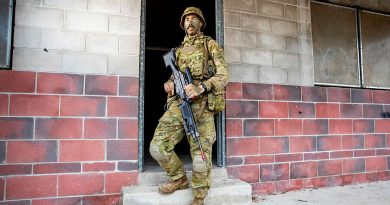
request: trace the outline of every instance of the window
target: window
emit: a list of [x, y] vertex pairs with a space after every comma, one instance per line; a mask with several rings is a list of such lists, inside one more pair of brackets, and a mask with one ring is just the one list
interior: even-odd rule
[[1, 1], [0, 2], [0, 68], [5, 68], [9, 69], [10, 67], [11, 58], [12, 38], [13, 16], [13, 1], [11, 0], [3, 0]]
[[390, 33], [390, 16], [366, 11], [358, 9], [316, 2], [311, 2], [312, 27], [314, 60], [314, 79], [316, 85], [330, 85], [354, 87], [390, 89]]

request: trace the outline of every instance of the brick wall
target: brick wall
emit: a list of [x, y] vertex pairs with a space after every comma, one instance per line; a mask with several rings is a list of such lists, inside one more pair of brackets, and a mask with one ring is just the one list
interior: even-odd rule
[[0, 201], [12, 202], [9, 204], [79, 204], [82, 200], [84, 204], [114, 204], [118, 201], [122, 186], [135, 184], [137, 179], [138, 157], [138, 78], [134, 77], [120, 76], [67, 74], [18, 71], [0, 71]]
[[341, 185], [381, 180], [390, 180], [390, 91], [361, 89], [313, 87], [247, 83], [229, 83], [227, 90], [227, 108], [226, 112], [227, 154], [228, 173], [232, 176], [237, 177], [252, 184], [253, 192], [261, 194], [270, 193], [277, 193], [299, 189]]

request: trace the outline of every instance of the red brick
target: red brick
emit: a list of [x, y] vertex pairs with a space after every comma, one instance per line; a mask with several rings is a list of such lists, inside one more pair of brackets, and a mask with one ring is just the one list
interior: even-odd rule
[[304, 136], [302, 137], [290, 137], [290, 151], [291, 153], [298, 152], [309, 152], [316, 151], [316, 137], [308, 136]]
[[67, 198], [62, 198], [46, 199], [32, 200], [32, 205], [80, 205], [82, 200], [80, 197], [71, 197]]
[[104, 195], [102, 196], [89, 196], [83, 197], [83, 205], [112, 205], [123, 204], [119, 201], [121, 201], [120, 195]]
[[274, 155], [262, 155], [258, 156], [245, 156], [244, 160], [245, 162], [245, 164], [258, 164], [269, 163], [273, 163], [275, 162]]
[[226, 160], [227, 165], [230, 166], [239, 165], [243, 165], [244, 163], [244, 158], [242, 157], [227, 157]]
[[117, 76], [113, 76], [93, 75], [86, 75], [85, 82], [85, 93], [88, 95], [117, 95], [118, 89], [117, 87], [118, 83], [118, 78]]
[[118, 138], [121, 139], [138, 139], [138, 120], [136, 119], [119, 119], [118, 122]]
[[230, 82], [226, 87], [226, 99], [242, 99], [243, 96], [242, 91], [242, 84], [240, 83]]
[[386, 104], [390, 104], [390, 91], [380, 90], [373, 90], [373, 102], [376, 103]]
[[139, 78], [135, 77], [131, 77], [121, 76], [119, 78], [119, 95], [122, 96], [138, 96], [139, 90]]
[[352, 134], [352, 120], [338, 120], [334, 119], [336, 120], [329, 120], [329, 134]]
[[383, 105], [377, 105], [369, 104], [371, 105], [366, 104], [364, 105], [363, 106], [363, 117], [366, 118], [381, 118], [384, 111], [384, 109]]
[[259, 102], [259, 117], [262, 118], [288, 118], [289, 113], [288, 108], [288, 103], [286, 102]]
[[301, 135], [303, 134], [302, 125], [302, 120], [294, 119], [283, 119], [279, 120], [275, 120], [275, 135]]
[[31, 174], [32, 172], [32, 165], [22, 164], [15, 164], [13, 165], [0, 165], [0, 176], [13, 175], [24, 175]]
[[322, 178], [315, 178], [311, 179], [314, 189], [315, 188], [327, 187], [328, 185], [328, 178], [324, 177], [320, 177]]
[[343, 174], [347, 174], [358, 173], [365, 172], [365, 159], [363, 158], [358, 158], [356, 159], [344, 159], [343, 162]]
[[252, 120], [244, 120], [244, 136], [273, 136], [274, 134], [274, 120], [260, 120], [254, 119]]
[[59, 116], [59, 96], [37, 95], [24, 95], [14, 94], [16, 95], [11, 95], [10, 100], [10, 115], [13, 116]]
[[386, 146], [386, 138], [384, 134], [371, 134], [369, 135], [365, 135], [365, 148], [385, 148]]
[[232, 177], [240, 179], [246, 182], [251, 183], [259, 182], [259, 167], [258, 165], [255, 165], [251, 166], [247, 166], [229, 167], [227, 169], [229, 177]]
[[302, 189], [302, 179], [295, 179], [297, 180], [281, 181], [277, 181], [276, 184], [276, 192], [278, 193], [282, 193], [286, 192], [295, 191]]
[[104, 141], [84, 140], [68, 140], [64, 141], [60, 141], [60, 150], [59, 152], [60, 156], [59, 158], [61, 162], [82, 161], [93, 161], [104, 160], [105, 158], [105, 145]]
[[375, 120], [375, 132], [378, 133], [390, 133], [390, 119], [378, 119], [380, 120]]
[[376, 154], [375, 150], [355, 150], [354, 153], [354, 157], [360, 157], [371, 156], [375, 156]]
[[320, 152], [318, 153], [305, 153], [304, 155], [304, 159], [305, 161], [310, 160], [314, 160], [329, 159], [329, 152]]
[[390, 148], [390, 134], [387, 134], [386, 137], [386, 147]]
[[7, 159], [6, 159], [8, 163], [13, 163], [34, 162], [53, 162], [57, 161], [57, 143], [54, 141], [9, 141], [7, 149]]
[[362, 118], [363, 114], [363, 109], [361, 104], [340, 104], [340, 108], [341, 118]]
[[82, 133], [83, 121], [82, 119], [72, 118], [39, 118], [37, 119], [36, 120], [36, 127], [35, 136], [36, 138], [45, 139], [65, 139], [78, 138], [82, 138]]
[[120, 171], [133, 171], [138, 170], [138, 161], [132, 161], [134, 162], [128, 161], [130, 162], [118, 162], [117, 166], [117, 170]]
[[295, 163], [291, 163], [290, 170], [290, 178], [292, 179], [307, 178], [316, 177], [317, 175], [317, 162], [293, 162]]
[[342, 148], [343, 150], [354, 149], [360, 149], [364, 148], [364, 136], [360, 135], [349, 135], [347, 136], [342, 136]]
[[272, 181], [284, 180], [288, 180], [289, 178], [289, 164], [268, 164], [266, 165], [260, 165], [260, 178], [261, 182]]
[[6, 179], [6, 196], [7, 200], [20, 199], [40, 198], [47, 197], [55, 197], [57, 190], [57, 176], [18, 176], [16, 177], [11, 177]]
[[247, 99], [264, 100], [269, 100], [273, 99], [272, 85], [261, 84], [249, 83], [243, 83], [242, 85], [243, 99]]
[[34, 174], [42, 174], [61, 173], [68, 173], [81, 172], [81, 164], [79, 163], [54, 163], [50, 164], [35, 164], [34, 167]]
[[6, 154], [6, 150], [7, 152], [6, 147], [6, 142], [4, 141], [0, 141], [0, 162], [3, 162], [1, 163], [5, 162]]
[[252, 193], [254, 194], [263, 195], [267, 195], [272, 194], [276, 192], [276, 186], [275, 182], [267, 182], [263, 183], [257, 183], [251, 184], [252, 186]]
[[107, 141], [107, 150], [106, 157], [107, 155], [107, 160], [134, 160], [138, 159], [138, 141], [134, 140], [111, 140]]
[[351, 102], [351, 93], [349, 88], [327, 88], [328, 94], [328, 102]]
[[9, 95], [4, 94], [0, 94], [0, 116], [8, 116], [8, 109], [9, 103], [8, 105], [9, 99]]
[[0, 70], [0, 92], [16, 92], [31, 93], [35, 91], [35, 85], [36, 73], [32, 72], [16, 71], [10, 71]]
[[319, 161], [318, 164], [318, 176], [325, 176], [334, 175], [338, 175], [342, 174], [342, 160], [328, 160], [326, 161]]
[[226, 104], [226, 116], [229, 118], [257, 118], [258, 116], [258, 102], [254, 101], [236, 101], [228, 100]]
[[33, 137], [33, 130], [34, 122], [33, 118], [0, 118], [0, 139], [7, 139], [5, 140], [12, 139], [32, 139]]
[[0, 178], [0, 201], [3, 201], [4, 200], [4, 196], [5, 184], [5, 179], [4, 178]]
[[319, 118], [340, 118], [340, 106], [339, 104], [327, 103], [318, 103], [314, 106], [316, 106], [316, 117]]
[[275, 162], [285, 162], [298, 161], [302, 161], [303, 159], [303, 154], [301, 153], [297, 153], [299, 154], [286, 154], [276, 155], [275, 158]]
[[328, 136], [318, 136], [317, 139], [317, 151], [321, 151], [336, 150], [340, 150], [341, 148], [341, 136], [332, 136], [326, 135]]
[[297, 86], [283, 85], [273, 85], [274, 93], [274, 99], [277, 100], [298, 101], [301, 101], [301, 87]]
[[307, 135], [320, 134], [328, 134], [328, 120], [322, 119], [317, 119], [313, 120], [303, 120], [303, 134]]
[[315, 111], [314, 104], [312, 103], [289, 103], [289, 117], [292, 118], [314, 118], [315, 116]]
[[108, 110], [107, 112], [109, 117], [137, 117], [138, 113], [138, 100], [137, 98], [129, 97], [109, 97], [108, 100]]
[[372, 103], [373, 99], [373, 94], [371, 90], [363, 89], [351, 89], [351, 101], [354, 103]]
[[327, 93], [326, 88], [322, 87], [302, 87], [302, 101], [315, 102], [326, 102], [327, 100]]
[[382, 156], [378, 157], [370, 157], [366, 158], [365, 164], [366, 162], [366, 172], [370, 172], [383, 171], [388, 170], [387, 161], [387, 157], [383, 157]]
[[107, 173], [105, 179], [105, 193], [121, 193], [121, 191], [122, 187], [127, 186], [135, 185], [137, 182], [138, 173], [136, 172], [119, 172], [115, 173]]
[[259, 147], [258, 138], [242, 138], [236, 139], [230, 138], [228, 139], [227, 140], [227, 155], [230, 156], [249, 155], [255, 155], [259, 154]]
[[58, 195], [61, 196], [82, 195], [86, 195], [99, 194], [103, 193], [104, 187], [104, 178], [103, 174], [77, 174], [73, 175], [60, 175], [58, 178]]
[[263, 154], [269, 154], [284, 153], [288, 153], [289, 151], [289, 138], [287, 137], [273, 137], [269, 138], [260, 138], [260, 153]]
[[387, 157], [388, 170], [390, 170], [390, 156]]
[[66, 74], [44, 73], [38, 73], [37, 88], [37, 92], [39, 93], [43, 93], [66, 94], [81, 94], [83, 93], [84, 81], [84, 75]]
[[390, 149], [377, 149], [376, 152], [377, 157], [378, 156], [382, 156], [389, 155], [390, 157]]
[[114, 171], [115, 169], [115, 163], [109, 162], [97, 162], [93, 163], [84, 163], [83, 166], [83, 172], [92, 172], [109, 171]]
[[84, 128], [84, 138], [97, 139], [111, 139], [116, 138], [116, 134], [117, 120], [115, 119], [85, 119]]
[[354, 153], [353, 151], [337, 151], [333, 152], [330, 152], [330, 158], [352, 158]]
[[61, 116], [97, 116], [101, 117], [105, 116], [106, 103], [106, 99], [103, 97], [95, 97], [75, 96], [62, 96], [61, 99]]
[[243, 134], [243, 121], [240, 119], [226, 119], [226, 137], [242, 136]]
[[353, 120], [353, 133], [373, 133], [374, 131], [374, 120], [367, 120], [363, 119], [365, 120]]

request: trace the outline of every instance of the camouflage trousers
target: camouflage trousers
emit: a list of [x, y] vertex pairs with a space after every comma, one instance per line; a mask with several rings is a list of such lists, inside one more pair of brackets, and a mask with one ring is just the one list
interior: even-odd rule
[[[150, 153], [152, 156], [167, 173], [171, 181], [178, 179], [185, 175], [184, 167], [182, 162], [177, 155], [174, 150], [175, 145], [181, 141], [185, 135], [184, 128], [182, 124], [182, 118], [180, 109], [178, 107], [178, 102], [174, 101], [169, 107], [169, 108], [160, 119], [152, 140], [150, 146]], [[193, 170], [192, 175], [192, 180], [193, 196], [199, 198], [204, 198], [207, 194], [211, 183], [212, 151], [212, 146], [216, 138], [213, 113], [204, 108], [204, 104], [196, 102], [192, 104], [192, 109], [194, 113], [203, 112], [199, 118], [197, 126], [201, 142], [205, 157], [205, 161], [202, 160], [200, 150], [196, 141], [195, 142], [191, 136], [186, 136], [190, 146], [190, 152], [192, 159]], [[203, 109], [205, 111], [199, 111]]]

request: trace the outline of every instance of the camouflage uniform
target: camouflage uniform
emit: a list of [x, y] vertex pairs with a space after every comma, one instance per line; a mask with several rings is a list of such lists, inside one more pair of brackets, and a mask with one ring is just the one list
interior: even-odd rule
[[[218, 45], [216, 41], [204, 35], [200, 32], [194, 36], [186, 36], [181, 46], [177, 47], [176, 54], [177, 64], [181, 71], [184, 71], [185, 67], [189, 67], [196, 86], [202, 82], [207, 88], [208, 91], [203, 93], [195, 99], [191, 105], [197, 125], [206, 160], [203, 162], [198, 145], [194, 141], [191, 136], [186, 136], [190, 146], [190, 151], [193, 164], [192, 180], [193, 196], [197, 198], [205, 198], [212, 182], [210, 174], [212, 165], [212, 146], [216, 139], [214, 120], [214, 113], [207, 108], [207, 92], [222, 92], [228, 81], [228, 75], [227, 66], [224, 59], [222, 47]], [[150, 146], [150, 152], [152, 156], [163, 168], [172, 181], [180, 178], [185, 175], [183, 164], [174, 151], [175, 145], [181, 141], [185, 135], [181, 113], [178, 106], [179, 102], [175, 96], [169, 96], [168, 101], [170, 105], [168, 109], [160, 119], [152, 140]], [[205, 40], [207, 43], [207, 49], [215, 65], [215, 73], [212, 77], [208, 76], [207, 69], [204, 69], [207, 56], [207, 52], [205, 52]]]

